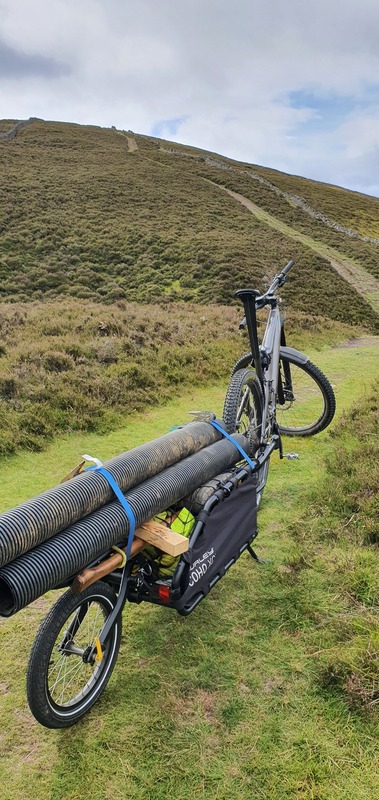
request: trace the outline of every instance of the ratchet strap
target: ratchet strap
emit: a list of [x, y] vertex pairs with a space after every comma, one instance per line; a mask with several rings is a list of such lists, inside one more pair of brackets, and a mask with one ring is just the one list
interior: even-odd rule
[[217, 421], [213, 420], [208, 423], [211, 425], [223, 435], [227, 439], [232, 442], [240, 453], [251, 469], [252, 471], [256, 468], [257, 462], [256, 460], [252, 460], [247, 454], [241, 445], [229, 434], [225, 430]]
[[136, 521], [134, 513], [132, 509], [114, 478], [108, 470], [102, 466], [102, 462], [89, 456], [86, 455], [82, 457], [95, 462], [95, 466], [88, 467], [86, 471], [95, 471], [105, 477], [124, 510], [129, 522], [129, 532], [126, 550], [126, 560], [129, 559], [136, 526]]

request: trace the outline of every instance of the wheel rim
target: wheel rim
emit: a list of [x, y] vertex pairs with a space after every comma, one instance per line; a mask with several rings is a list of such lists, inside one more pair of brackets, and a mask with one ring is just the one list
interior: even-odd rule
[[103, 627], [108, 614], [103, 604], [96, 600], [91, 600], [85, 605], [87, 606], [83, 619], [79, 620], [82, 606], [75, 610], [64, 623], [53, 646], [47, 674], [47, 683], [48, 695], [53, 706], [58, 709], [71, 709], [84, 701], [91, 693], [98, 682], [106, 660], [105, 653], [101, 662], [92, 664], [87, 663], [82, 659], [86, 649], [94, 644], [95, 637], [99, 635]]
[[308, 428], [312, 428], [322, 419], [325, 409], [325, 400], [320, 387], [315, 381], [314, 377], [310, 376], [306, 371], [291, 363], [292, 392], [286, 388], [285, 378], [283, 374], [282, 376], [284, 399], [284, 404], [277, 403], [276, 410], [277, 422], [282, 430], [305, 430]]

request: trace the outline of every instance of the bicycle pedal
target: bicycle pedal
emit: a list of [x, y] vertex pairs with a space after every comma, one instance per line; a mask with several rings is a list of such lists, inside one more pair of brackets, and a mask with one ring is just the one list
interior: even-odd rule
[[290, 453], [283, 454], [283, 458], [287, 458], [289, 460], [294, 460], [299, 458], [299, 454], [294, 452], [288, 452]]

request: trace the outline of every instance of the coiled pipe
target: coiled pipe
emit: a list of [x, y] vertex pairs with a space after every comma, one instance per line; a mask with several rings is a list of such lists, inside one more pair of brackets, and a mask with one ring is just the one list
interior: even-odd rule
[[[126, 540], [129, 532], [129, 522], [119, 502], [113, 501], [20, 557], [0, 570], [0, 615], [9, 617], [49, 590], [70, 580], [89, 563], [103, 554], [113, 545]], [[224, 439], [186, 458], [137, 486], [125, 495], [135, 515], [137, 527], [158, 513], [169, 507], [204, 483], [242, 459], [241, 455], [230, 441]], [[235, 439], [244, 447], [248, 448], [246, 437], [235, 435]]]
[[[65, 483], [48, 490], [42, 494], [0, 515], [0, 568], [8, 563], [109, 502], [113, 499], [113, 492], [103, 475], [90, 471], [82, 474]], [[191, 422], [183, 427], [117, 456], [104, 464], [124, 492], [190, 455], [219, 440], [222, 435], [206, 422]]]

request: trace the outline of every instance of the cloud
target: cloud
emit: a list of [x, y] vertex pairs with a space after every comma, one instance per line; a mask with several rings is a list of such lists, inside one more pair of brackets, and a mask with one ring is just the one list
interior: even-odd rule
[[0, 79], [28, 78], [38, 76], [50, 79], [69, 74], [70, 71], [69, 66], [58, 62], [53, 58], [35, 54], [27, 54], [12, 47], [0, 39]]
[[[369, 164], [376, 165], [374, 145], [369, 136], [369, 125], [375, 130], [379, 117], [378, 87], [372, 84], [379, 71], [379, 3], [375, 0], [292, 0], [286, 4], [279, 0], [171, 0], [37, 0], [0, 0], [3, 43], [14, 56], [12, 85], [2, 82], [1, 117], [12, 118], [31, 116], [117, 127], [176, 140], [244, 160], [356, 188], [373, 185]], [[361, 138], [354, 142], [354, 130], [361, 119]], [[60, 81], [46, 81], [47, 75]]]

